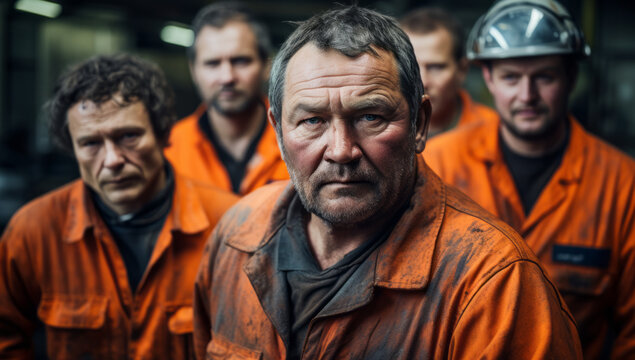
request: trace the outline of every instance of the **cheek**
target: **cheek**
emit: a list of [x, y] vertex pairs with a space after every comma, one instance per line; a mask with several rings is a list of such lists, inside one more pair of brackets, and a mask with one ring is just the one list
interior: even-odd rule
[[285, 134], [283, 137], [283, 142], [286, 155], [287, 166], [302, 173], [311, 173], [319, 164], [322, 157], [322, 152], [319, 143], [319, 139], [308, 139], [296, 136], [292, 134]]

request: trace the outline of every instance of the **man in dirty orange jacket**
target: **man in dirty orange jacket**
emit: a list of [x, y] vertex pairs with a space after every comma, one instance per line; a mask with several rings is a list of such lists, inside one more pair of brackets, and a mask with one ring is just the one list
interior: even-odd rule
[[47, 105], [52, 135], [64, 148], [75, 154], [82, 178], [28, 203], [14, 215], [0, 241], [0, 358], [29, 359], [34, 355], [33, 335], [38, 323], [43, 323], [46, 340], [46, 353], [50, 359], [192, 359], [192, 297], [196, 272], [205, 241], [221, 215], [236, 201], [235, 195], [188, 179], [173, 171], [161, 152], [174, 120], [173, 97], [163, 75], [156, 66], [134, 57], [119, 55], [92, 58], [76, 66], [60, 78], [56, 92]]
[[198, 359], [236, 356], [248, 359], [484, 359], [576, 359], [582, 356], [574, 322], [558, 292], [519, 235], [457, 191], [445, 186], [417, 154], [423, 150], [430, 113], [429, 96], [424, 95], [415, 56], [407, 37], [392, 18], [355, 6], [327, 11], [302, 23], [284, 44], [273, 63], [269, 119], [276, 130], [292, 182], [272, 184], [247, 195], [220, 221], [205, 251], [195, 289], [195, 349]]
[[462, 87], [468, 68], [468, 62], [465, 55], [465, 38], [462, 26], [453, 16], [442, 8], [434, 7], [423, 7], [407, 13], [400, 21], [401, 26], [409, 37], [416, 55], [425, 90], [431, 97], [432, 114], [427, 136], [431, 137], [453, 128], [480, 121], [493, 121], [497, 118], [497, 114], [493, 109], [473, 101], [468, 93]]
[[[635, 352], [635, 161], [584, 130], [574, 118], [567, 114], [568, 100], [577, 76], [577, 57], [585, 54], [584, 41], [573, 23], [561, 24], [569, 16], [559, 4], [545, 8], [539, 3], [503, 1], [499, 7], [494, 7], [475, 28], [471, 58], [481, 60], [485, 82], [493, 95], [501, 120], [456, 130], [433, 139], [424, 153], [425, 160], [444, 180], [458, 187], [486, 209], [499, 216], [517, 230], [536, 254], [559, 289], [576, 319], [586, 359], [634, 359]], [[497, 30], [509, 46], [505, 50], [487, 40]], [[561, 43], [539, 37], [553, 33], [572, 42]], [[532, 17], [544, 19], [533, 25], [513, 20], [520, 18], [529, 21]], [[525, 38], [527, 31], [523, 26], [533, 29], [535, 37]], [[560, 9], [555, 17], [550, 9]], [[525, 39], [525, 43], [516, 43], [514, 39]], [[508, 27], [513, 21], [519, 28]]]
[[171, 161], [176, 170], [193, 179], [205, 182], [240, 195], [246, 194], [263, 185], [276, 180], [288, 179], [288, 174], [277, 145], [274, 130], [268, 124], [266, 118], [267, 105], [262, 92], [268, 76], [269, 60], [271, 44], [266, 28], [244, 5], [238, 3], [222, 2], [209, 5], [200, 10], [191, 25], [196, 39], [188, 51], [190, 70], [194, 83], [204, 103], [191, 115], [178, 122], [172, 131], [169, 145], [165, 150], [166, 157]]

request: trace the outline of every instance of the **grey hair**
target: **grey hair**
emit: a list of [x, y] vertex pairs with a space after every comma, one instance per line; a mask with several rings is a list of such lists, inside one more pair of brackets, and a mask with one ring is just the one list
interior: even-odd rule
[[270, 80], [269, 97], [272, 113], [277, 120], [276, 131], [280, 134], [280, 127], [286, 68], [293, 55], [308, 43], [312, 43], [322, 50], [333, 49], [349, 57], [356, 57], [365, 53], [377, 56], [374, 47], [390, 52], [395, 56], [398, 70], [401, 91], [408, 104], [412, 127], [415, 127], [420, 102], [424, 92], [419, 69], [413, 49], [408, 37], [399, 26], [395, 19], [371, 10], [352, 5], [347, 7], [329, 10], [302, 22], [284, 43], [273, 62]]
[[220, 2], [211, 4], [204, 7], [199, 11], [193, 20], [191, 27], [195, 37], [194, 41], [187, 51], [188, 59], [192, 64], [196, 58], [196, 41], [200, 32], [204, 27], [209, 26], [216, 28], [221, 28], [231, 21], [243, 22], [249, 26], [255, 35], [257, 42], [258, 53], [262, 61], [266, 62], [272, 52], [272, 44], [269, 32], [264, 23], [257, 19], [253, 13], [245, 4], [235, 1], [230, 2]]

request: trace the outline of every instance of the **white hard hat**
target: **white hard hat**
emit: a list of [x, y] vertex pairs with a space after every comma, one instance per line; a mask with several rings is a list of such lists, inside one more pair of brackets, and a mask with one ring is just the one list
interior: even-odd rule
[[486, 14], [480, 17], [470, 32], [467, 43], [467, 59], [472, 60], [485, 60], [535, 56], [567, 54], [583, 57], [590, 55], [590, 48], [585, 42], [583, 34], [564, 7], [554, 0], [503, 0], [494, 4]]

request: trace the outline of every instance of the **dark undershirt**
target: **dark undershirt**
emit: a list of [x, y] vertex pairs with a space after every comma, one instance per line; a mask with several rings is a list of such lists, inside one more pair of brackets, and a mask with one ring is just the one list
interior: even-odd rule
[[249, 145], [242, 161], [238, 161], [221, 145], [212, 128], [207, 112], [204, 112], [199, 119], [198, 123], [201, 130], [209, 140], [216, 151], [221, 162], [229, 175], [233, 193], [240, 194], [240, 186], [245, 174], [247, 165], [249, 161], [253, 156], [266, 127], [267, 122], [266, 117], [263, 119], [261, 127], [256, 135]]
[[128, 278], [133, 293], [135, 292], [150, 260], [156, 241], [171, 208], [174, 189], [174, 176], [170, 165], [166, 161], [166, 185], [153, 199], [137, 212], [123, 215], [118, 215], [105, 204], [94, 191], [90, 191], [97, 209], [113, 237], [117, 245], [125, 265]]
[[540, 194], [560, 165], [569, 140], [569, 129], [567, 129], [567, 134], [565, 139], [562, 144], [557, 149], [550, 153], [539, 157], [527, 157], [514, 153], [505, 143], [499, 130], [499, 141], [500, 142], [504, 160], [510, 171], [522, 202], [525, 215], [528, 215], [531, 211]]
[[291, 337], [287, 352], [287, 359], [300, 359], [305, 338], [308, 330], [309, 324], [334, 297], [355, 271], [388, 236], [392, 230], [394, 223], [382, 234], [364, 243], [354, 250], [345, 255], [338, 263], [322, 271], [309, 246], [309, 242], [306, 235], [305, 224], [309, 216], [296, 195], [288, 208], [286, 223], [277, 234], [278, 257], [277, 270], [285, 273], [289, 289], [288, 302], [291, 312], [289, 323]]

